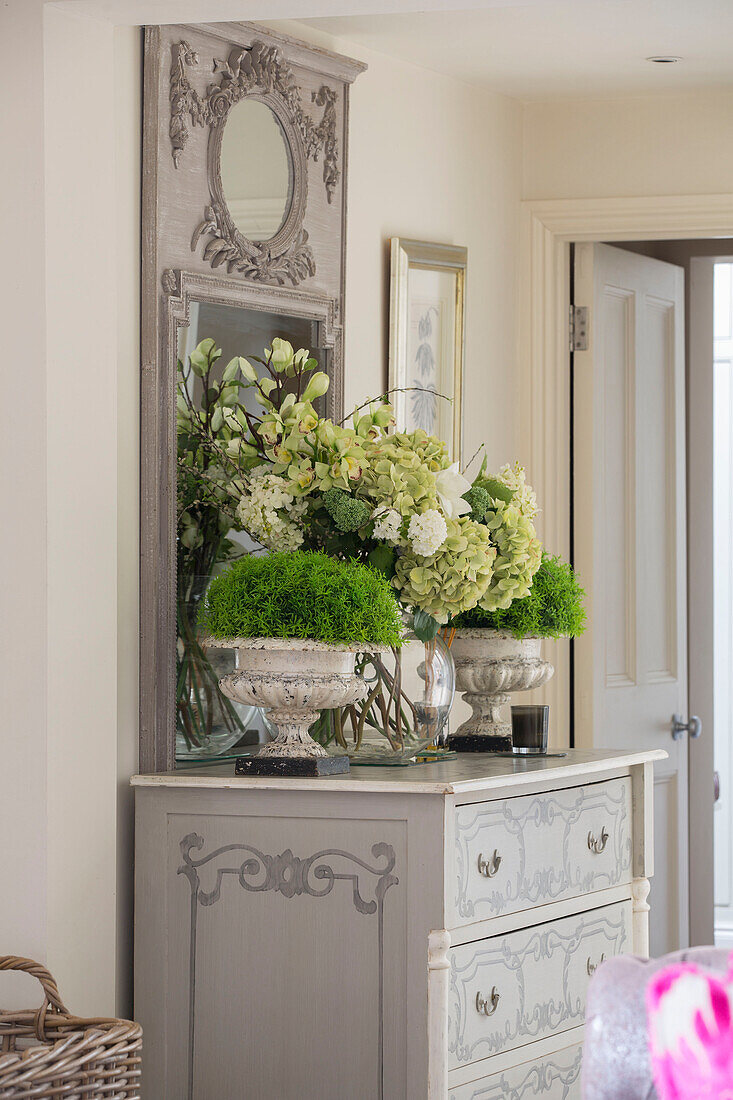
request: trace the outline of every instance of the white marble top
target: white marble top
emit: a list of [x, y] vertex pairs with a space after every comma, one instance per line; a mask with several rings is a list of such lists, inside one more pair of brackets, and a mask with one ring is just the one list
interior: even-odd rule
[[277, 778], [234, 775], [234, 763], [210, 767], [185, 768], [174, 772], [132, 776], [131, 785], [138, 787], [149, 787], [237, 789], [272, 789], [379, 792], [423, 794], [455, 794], [502, 787], [531, 779], [561, 781], [591, 774], [601, 777], [604, 772], [667, 758], [667, 753], [662, 750], [631, 752], [568, 750], [565, 756], [515, 757], [465, 753], [453, 760], [410, 767], [353, 767], [350, 773], [324, 777]]

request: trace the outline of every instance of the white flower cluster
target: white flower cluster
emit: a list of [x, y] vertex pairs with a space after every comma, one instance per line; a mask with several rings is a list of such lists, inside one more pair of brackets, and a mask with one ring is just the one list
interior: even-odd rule
[[372, 513], [372, 517], [375, 521], [373, 535], [375, 539], [394, 544], [399, 540], [402, 524], [402, 517], [398, 511], [383, 504]]
[[259, 473], [261, 467], [250, 481], [249, 492], [242, 497], [237, 509], [238, 517], [249, 534], [271, 550], [295, 551], [303, 544], [302, 517], [308, 508], [306, 498], [296, 499], [289, 489], [287, 480], [279, 475]]
[[526, 476], [525, 469], [518, 461], [512, 465], [506, 464], [499, 470], [499, 478], [514, 494], [512, 503], [519, 508], [520, 513], [528, 519], [532, 520], [538, 515], [538, 508], [536, 495], [531, 486], [526, 483]]
[[448, 532], [445, 517], [436, 509], [429, 509], [421, 514], [413, 515], [409, 522], [408, 533], [408, 538], [415, 554], [425, 557], [430, 557], [438, 551], [446, 540]]

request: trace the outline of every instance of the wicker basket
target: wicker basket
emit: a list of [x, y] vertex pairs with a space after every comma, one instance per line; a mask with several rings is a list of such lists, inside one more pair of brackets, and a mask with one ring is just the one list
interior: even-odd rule
[[0, 1010], [0, 1100], [139, 1100], [142, 1040], [142, 1028], [133, 1022], [114, 1019], [83, 1019], [70, 1015], [61, 1000], [55, 981], [46, 969], [31, 960], [12, 956], [0, 956], [0, 970], [25, 971], [37, 978], [43, 987], [46, 1000], [38, 1010], [11, 1012]]

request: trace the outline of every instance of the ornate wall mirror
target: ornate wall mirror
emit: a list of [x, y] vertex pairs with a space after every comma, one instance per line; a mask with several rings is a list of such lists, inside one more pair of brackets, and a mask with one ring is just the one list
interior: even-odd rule
[[274, 110], [264, 101], [250, 97], [239, 102], [230, 111], [221, 138], [219, 153], [219, 174], [222, 196], [236, 230], [246, 240], [257, 242], [274, 240], [292, 217], [297, 219], [298, 213], [293, 204], [293, 164], [289, 143], [284, 132], [283, 124]]
[[[195, 448], [186, 427], [186, 415], [213, 415], [212, 395], [223, 392], [225, 367], [235, 357], [260, 355], [276, 335], [310, 351], [330, 378], [330, 389], [321, 403], [324, 416], [342, 415], [345, 176], [349, 85], [364, 66], [248, 24], [147, 27], [145, 50], [144, 127], [142, 401], [141, 700], [140, 768], [144, 771], [168, 770], [179, 760], [238, 740], [251, 720], [218, 695], [219, 663], [234, 660], [234, 653], [201, 654], [195, 634], [196, 610], [212, 573], [230, 556], [251, 548], [230, 507], [210, 508], [189, 474]], [[196, 351], [204, 340], [213, 340], [222, 355], [201, 368]], [[210, 457], [198, 455], [199, 487], [209, 474], [223, 482], [222, 471], [209, 471]]]

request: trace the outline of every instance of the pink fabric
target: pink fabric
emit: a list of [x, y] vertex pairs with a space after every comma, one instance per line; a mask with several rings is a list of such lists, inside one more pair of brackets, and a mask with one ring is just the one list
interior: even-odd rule
[[647, 986], [646, 1001], [651, 1064], [659, 1100], [733, 1100], [733, 969], [729, 958], [727, 973], [719, 976], [688, 962], [669, 965], [655, 974]]
[[729, 965], [729, 952], [713, 947], [696, 947], [656, 959], [641, 959], [626, 955], [613, 957], [602, 962], [590, 982], [588, 989], [582, 1075], [582, 1100], [658, 1100], [659, 1094], [654, 1085], [649, 1046], [646, 1003], [646, 989], [655, 976], [675, 965], [692, 963], [712, 976], [723, 980]]

